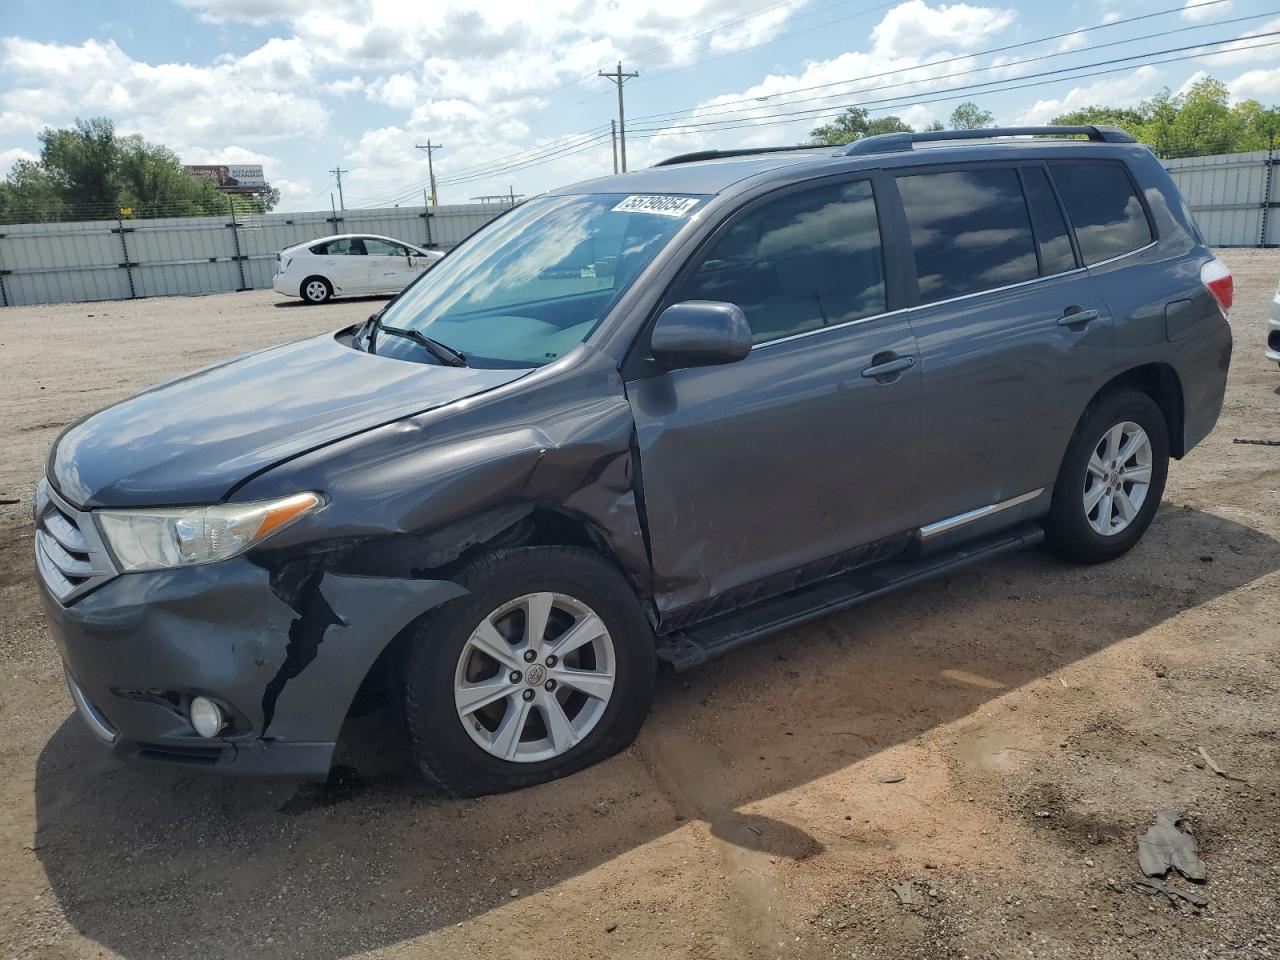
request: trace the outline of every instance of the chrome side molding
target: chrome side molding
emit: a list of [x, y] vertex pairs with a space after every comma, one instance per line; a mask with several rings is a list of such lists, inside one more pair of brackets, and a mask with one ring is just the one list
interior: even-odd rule
[[925, 540], [974, 521], [1033, 500], [1041, 495], [1045, 488], [1040, 488], [994, 504], [977, 508], [930, 524], [920, 528], [920, 537]]

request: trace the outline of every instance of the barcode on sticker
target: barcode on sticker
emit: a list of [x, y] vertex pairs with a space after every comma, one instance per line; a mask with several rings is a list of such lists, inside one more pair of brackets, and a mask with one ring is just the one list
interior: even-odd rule
[[626, 198], [613, 208], [613, 212], [646, 213], [677, 218], [685, 216], [698, 202], [698, 198], [666, 195], [633, 195]]

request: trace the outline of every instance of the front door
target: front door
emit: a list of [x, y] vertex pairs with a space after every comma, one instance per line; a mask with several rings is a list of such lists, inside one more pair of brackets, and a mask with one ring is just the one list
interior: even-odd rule
[[410, 251], [402, 245], [378, 238], [366, 237], [364, 241], [367, 257], [368, 291], [372, 293], [391, 293], [400, 292], [419, 272], [410, 265]]
[[744, 588], [743, 597], [781, 592], [796, 572], [855, 552], [854, 548], [910, 531], [917, 525], [917, 447], [921, 377], [914, 338], [905, 314], [890, 311], [872, 181], [854, 178], [757, 200], [722, 226], [698, 261], [679, 279], [668, 301], [711, 300], [737, 303], [748, 317], [755, 345], [746, 359], [730, 365], [677, 370], [635, 380], [627, 385], [635, 421], [658, 604], [664, 612]]

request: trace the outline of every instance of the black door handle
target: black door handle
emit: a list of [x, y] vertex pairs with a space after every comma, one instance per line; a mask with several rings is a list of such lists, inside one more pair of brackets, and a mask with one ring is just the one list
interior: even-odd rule
[[1096, 309], [1084, 309], [1077, 307], [1068, 307], [1057, 321], [1058, 326], [1082, 326], [1098, 319], [1100, 315]]
[[913, 367], [916, 362], [915, 356], [902, 356], [872, 364], [861, 371], [862, 377], [878, 379], [882, 382], [888, 382], [888, 378], [895, 378], [899, 374]]

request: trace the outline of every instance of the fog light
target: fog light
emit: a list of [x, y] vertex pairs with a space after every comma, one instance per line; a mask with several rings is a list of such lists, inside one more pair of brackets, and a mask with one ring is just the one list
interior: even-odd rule
[[202, 696], [198, 696], [192, 699], [189, 710], [191, 723], [196, 732], [202, 737], [211, 738], [217, 735], [223, 727], [224, 721], [223, 715], [219, 707], [212, 701]]

